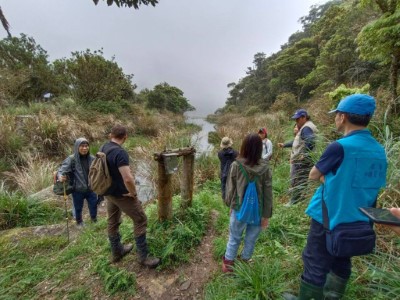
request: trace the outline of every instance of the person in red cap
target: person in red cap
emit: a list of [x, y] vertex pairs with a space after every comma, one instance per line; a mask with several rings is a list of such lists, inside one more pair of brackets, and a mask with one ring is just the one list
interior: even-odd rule
[[268, 139], [268, 133], [266, 128], [260, 128], [258, 132], [259, 137], [260, 136], [263, 145], [262, 154], [261, 158], [266, 161], [269, 161], [272, 157], [273, 150], [273, 146], [272, 142]]
[[305, 109], [298, 109], [291, 118], [291, 119], [295, 120], [298, 131], [293, 141], [284, 144], [282, 143], [278, 143], [278, 147], [292, 147], [290, 159], [291, 167], [291, 175], [290, 173], [291, 181], [291, 199], [285, 206], [290, 206], [304, 200], [302, 192], [307, 185], [308, 175], [313, 165], [310, 153], [314, 149], [315, 143], [315, 135], [318, 131], [316, 126], [310, 119], [310, 117]]

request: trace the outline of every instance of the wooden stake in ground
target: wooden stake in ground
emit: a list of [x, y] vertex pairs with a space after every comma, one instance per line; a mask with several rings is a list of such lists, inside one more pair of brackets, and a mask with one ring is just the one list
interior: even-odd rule
[[192, 203], [193, 192], [194, 160], [195, 149], [192, 147], [183, 148], [170, 150], [166, 150], [160, 153], [155, 153], [154, 158], [158, 163], [158, 217], [160, 221], [172, 219], [172, 197], [171, 178], [172, 174], [176, 172], [177, 168], [174, 163], [178, 157], [183, 156], [183, 176], [181, 188], [182, 203], [183, 207], [190, 207]]

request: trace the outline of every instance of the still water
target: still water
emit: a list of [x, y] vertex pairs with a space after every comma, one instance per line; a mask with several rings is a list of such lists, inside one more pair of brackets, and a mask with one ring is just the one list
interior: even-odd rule
[[[187, 116], [187, 123], [192, 123], [200, 126], [203, 128], [201, 130], [193, 135], [191, 139], [191, 143], [196, 149], [196, 158], [203, 154], [207, 155], [210, 154], [213, 149], [213, 145], [208, 143], [208, 135], [210, 131], [215, 131], [214, 125], [206, 121], [204, 117]], [[156, 183], [152, 182], [146, 174], [150, 174], [149, 166], [150, 165], [143, 161], [140, 161], [135, 163], [135, 173], [136, 185], [138, 196], [141, 202], [145, 202], [155, 198], [157, 188]]]
[[192, 118], [191, 116], [187, 118], [187, 123], [192, 123], [198, 125], [202, 127], [201, 131], [198, 132], [192, 136], [191, 141], [192, 145], [194, 145], [196, 149], [196, 156], [198, 156], [202, 154], [206, 154], [206, 155], [210, 154], [213, 149], [214, 148], [212, 144], [209, 144], [208, 140], [208, 136], [209, 132], [215, 131], [214, 124], [212, 124], [207, 121], [206, 121], [204, 117], [197, 117], [193, 116]]

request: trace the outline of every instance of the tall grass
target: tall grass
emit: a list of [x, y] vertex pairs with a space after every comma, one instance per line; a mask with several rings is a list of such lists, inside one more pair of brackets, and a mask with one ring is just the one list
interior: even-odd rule
[[23, 165], [21, 166], [14, 164], [14, 172], [9, 172], [8, 176], [14, 180], [18, 187], [18, 190], [22, 192], [25, 195], [29, 195], [37, 192], [53, 184], [53, 172], [57, 170], [58, 164], [48, 161], [44, 159], [38, 155], [32, 155], [27, 152], [22, 155], [21, 159], [23, 159]]
[[27, 198], [19, 192], [9, 192], [4, 189], [4, 185], [0, 185], [0, 230], [17, 227], [23, 227], [57, 223], [63, 219], [63, 210], [55, 205], [54, 203], [46, 202], [39, 202], [34, 199]]

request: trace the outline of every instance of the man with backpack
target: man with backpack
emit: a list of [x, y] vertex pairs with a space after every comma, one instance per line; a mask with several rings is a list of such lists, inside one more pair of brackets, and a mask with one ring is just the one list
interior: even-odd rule
[[97, 221], [97, 196], [90, 188], [88, 184], [88, 179], [89, 169], [94, 157], [89, 152], [89, 143], [87, 139], [83, 138], [79, 138], [75, 141], [74, 148], [74, 154], [69, 156], [64, 160], [57, 173], [58, 180], [61, 182], [65, 182], [68, 176], [72, 183], [73, 187], [72, 196], [76, 222], [79, 227], [85, 226], [84, 225], [82, 217], [83, 204], [85, 199], [87, 200], [90, 216], [93, 223]]
[[134, 226], [134, 233], [138, 255], [138, 260], [141, 265], [153, 268], [159, 264], [160, 260], [157, 258], [150, 257], [146, 238], [147, 218], [137, 195], [135, 184], [135, 180], [131, 172], [129, 164], [129, 155], [121, 146], [128, 139], [127, 130], [123, 125], [115, 125], [111, 131], [111, 140], [101, 147], [101, 151], [106, 154], [106, 158], [108, 169], [112, 179], [111, 187], [106, 191], [105, 196], [107, 200], [108, 226], [108, 235], [111, 246], [112, 254], [112, 262], [118, 262], [133, 249], [132, 244], [122, 245], [119, 231], [119, 227], [121, 223], [121, 216], [122, 212], [132, 219]]

